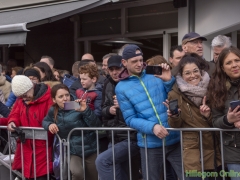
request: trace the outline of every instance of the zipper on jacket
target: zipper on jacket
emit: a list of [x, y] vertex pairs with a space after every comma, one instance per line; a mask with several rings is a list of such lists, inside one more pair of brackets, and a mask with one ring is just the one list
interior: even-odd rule
[[189, 104], [187, 102], [187, 106], [192, 120], [193, 122], [193, 117]]
[[138, 77], [140, 81], [140, 82], [143, 87], [145, 91], [152, 106], [156, 116], [158, 120], [160, 125], [162, 125], [162, 123], [156, 109], [153, 103], [152, 99], [149, 94], [146, 88], [146, 87], [142, 81], [141, 78]]
[[63, 120], [63, 124], [65, 127], [65, 122], [64, 118], [65, 112], [62, 112]]
[[[28, 125], [30, 128], [30, 124], [29, 113], [29, 107], [30, 106], [26, 105], [26, 111], [27, 115]], [[32, 165], [33, 162], [32, 162], [30, 166], [30, 177], [32, 177], [33, 172], [32, 171], [32, 167], [33, 163]], [[30, 143], [32, 150], [33, 153], [33, 140], [30, 140]], [[32, 161], [33, 161], [34, 155], [32, 152]]]
[[[136, 76], [139, 80], [144, 89], [147, 96], [150, 102], [150, 104], [151, 104], [157, 118], [160, 125], [162, 125], [162, 123], [155, 107], [153, 103], [152, 98], [151, 98], [145, 85], [141, 79], [140, 77]], [[142, 137], [144, 146], [145, 148], [145, 143], [144, 139], [146, 138], [146, 134], [144, 133], [142, 133]], [[166, 139], [163, 140], [166, 142]]]
[[236, 132], [235, 131], [233, 136], [234, 138], [234, 146], [236, 149]]

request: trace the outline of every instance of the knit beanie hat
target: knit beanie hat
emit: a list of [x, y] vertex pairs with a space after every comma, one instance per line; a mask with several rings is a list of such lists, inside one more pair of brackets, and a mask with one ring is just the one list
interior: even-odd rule
[[33, 84], [31, 80], [26, 76], [22, 75], [16, 75], [12, 80], [12, 91], [14, 94], [14, 95], [18, 97], [22, 95], [28, 91], [33, 87]]
[[40, 82], [41, 78], [39, 71], [33, 68], [30, 69], [26, 69], [23, 74], [28, 77], [30, 76], [37, 77]]

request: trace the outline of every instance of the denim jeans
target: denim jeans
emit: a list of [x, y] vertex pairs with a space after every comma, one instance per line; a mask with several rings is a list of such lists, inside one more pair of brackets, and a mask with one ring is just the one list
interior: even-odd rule
[[171, 164], [167, 159], [166, 162], [166, 179], [169, 180], [178, 180], [178, 178]]
[[[128, 170], [129, 172], [129, 165], [128, 144], [128, 140], [124, 140], [114, 145], [115, 165], [115, 170], [116, 180], [125, 180], [129, 179]], [[109, 148], [105, 151], [98, 155], [98, 156], [95, 162], [98, 173], [100, 180], [113, 180], [114, 178], [114, 174], [113, 176], [114, 170], [113, 157], [112, 144], [109, 144]], [[139, 152], [139, 147], [138, 147], [136, 142], [130, 142], [131, 157], [132, 157], [136, 156]]]
[[[145, 152], [145, 148], [140, 148], [141, 157], [142, 169], [143, 179], [145, 180], [147, 179], [146, 170], [146, 164], [148, 168], [148, 180], [159, 180], [162, 172], [161, 171], [161, 170], [163, 166], [163, 152], [162, 148], [148, 148], [147, 150], [147, 154], [148, 162], [146, 162]], [[173, 145], [167, 146], [165, 148], [165, 153], [166, 153], [165, 157], [171, 164], [177, 175], [179, 179], [180, 180], [182, 180], [182, 167], [181, 152], [181, 148], [180, 143], [178, 143]]]
[[[236, 174], [240, 173], [240, 164], [227, 164], [228, 169], [228, 173], [229, 172], [233, 171], [238, 173]], [[240, 180], [240, 177], [236, 177], [238, 176], [234, 177], [231, 177], [231, 180]]]

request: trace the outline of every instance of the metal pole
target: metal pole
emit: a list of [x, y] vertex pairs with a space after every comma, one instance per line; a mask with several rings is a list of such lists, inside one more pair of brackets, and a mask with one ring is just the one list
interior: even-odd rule
[[188, 5], [189, 19], [189, 32], [194, 32], [195, 30], [195, 0], [188, 0]]

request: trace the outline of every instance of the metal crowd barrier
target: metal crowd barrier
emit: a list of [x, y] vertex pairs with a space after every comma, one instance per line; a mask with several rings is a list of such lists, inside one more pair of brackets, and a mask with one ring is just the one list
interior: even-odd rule
[[[46, 166], [48, 176], [48, 180], [50, 180], [49, 171], [49, 164], [48, 157], [49, 159], [48, 148], [48, 132], [46, 131], [42, 128], [22, 127], [20, 127], [23, 133], [25, 133], [25, 138], [26, 140], [31, 139], [33, 143], [33, 153], [34, 171], [34, 179], [36, 179], [36, 157], [35, 140], [45, 140], [46, 142], [46, 156], [47, 168]], [[23, 167], [21, 172], [14, 170], [12, 170], [12, 160], [11, 155], [12, 157], [11, 148], [11, 141], [10, 134], [11, 134], [8, 130], [8, 138], [9, 156], [9, 162], [5, 161], [3, 161], [5, 160], [0, 158], [0, 163], [4, 165], [5, 167], [9, 169], [10, 173], [9, 172], [10, 180], [14, 179], [13, 178], [13, 173], [15, 174], [22, 179], [25, 180], [25, 177], [23, 176], [24, 172], [24, 167], [23, 148], [23, 144], [21, 141], [21, 167]], [[0, 129], [4, 129], [7, 130], [7, 127], [5, 126], [0, 126]], [[1, 155], [3, 156], [3, 154], [0, 154]]]
[[[60, 143], [60, 179], [63, 179], [63, 167], [64, 163], [63, 158], [63, 154], [67, 154], [67, 159], [65, 156], [64, 159], [67, 160], [68, 165], [70, 164], [70, 150], [69, 141], [71, 136], [74, 131], [81, 131], [82, 139], [82, 150], [83, 154], [82, 156], [83, 164], [83, 168], [84, 172], [85, 172], [84, 153], [84, 141], [83, 139], [84, 135], [84, 131], [92, 130], [96, 132], [96, 139], [99, 139], [99, 135], [99, 131], [110, 131], [112, 136], [111, 144], [114, 144], [114, 131], [126, 131], [128, 136], [128, 142], [129, 172], [129, 180], [132, 180], [131, 165], [131, 161], [130, 138], [130, 131], [136, 131], [131, 128], [106, 128], [102, 127], [96, 128], [88, 127], [90, 128], [75, 128], [70, 131], [66, 140], [61, 140], [57, 134], [57, 137]], [[180, 131], [181, 154], [183, 154], [183, 134], [182, 136], [183, 131], [194, 131], [199, 132], [200, 148], [201, 158], [201, 162], [203, 162], [203, 151], [202, 132], [207, 131], [214, 131], [220, 133], [220, 148], [221, 154], [222, 168], [224, 171], [224, 162], [223, 141], [223, 137], [222, 133], [225, 131], [239, 131], [239, 129], [230, 129], [224, 130], [226, 129], [212, 128], [167, 128], [168, 131]], [[34, 154], [33, 158], [34, 164], [34, 179], [36, 179], [36, 168], [35, 145], [35, 140], [46, 140], [46, 145], [48, 144], [48, 139], [47, 132], [42, 128], [20, 127], [25, 133], [26, 139], [33, 139], [33, 150]], [[12, 172], [18, 176], [24, 180], [25, 178], [21, 175], [24, 173], [24, 169], [22, 172], [12, 170], [11, 164], [12, 166], [11, 157], [11, 148], [9, 148], [9, 154], [10, 162], [5, 162], [1, 157], [5, 155], [0, 153], [0, 166], [1, 164], [9, 169], [10, 176], [10, 180], [13, 180]], [[114, 147], [112, 145], [113, 161], [114, 180], [116, 180], [115, 162]], [[164, 180], [166, 180], [166, 158], [167, 157], [163, 156], [163, 164]], [[48, 150], [46, 146], [47, 156], [47, 164], [48, 180], [50, 179], [49, 173]], [[183, 155], [182, 158], [182, 179], [185, 179], [184, 167], [183, 164]], [[166, 140], [162, 139], [163, 145], [163, 155], [166, 152], [165, 147], [165, 141]], [[10, 147], [11, 140], [10, 137], [10, 132], [8, 132], [8, 146]], [[147, 148], [145, 148], [146, 165], [148, 161], [147, 152]], [[71, 180], [71, 175], [70, 170], [68, 166], [68, 179]], [[150, 175], [148, 173], [148, 166], [146, 166], [146, 175], [148, 180]], [[97, 142], [97, 156], [99, 153], [99, 140]], [[201, 163], [202, 173], [204, 173], [204, 165], [205, 164]], [[6, 129], [6, 126], [0, 126], [0, 129]], [[223, 176], [222, 179], [225, 180], [225, 176]], [[21, 142], [21, 150], [23, 145]], [[21, 155], [23, 158], [23, 150]], [[147, 143], [145, 137], [145, 144]], [[22, 168], [23, 166], [23, 160], [22, 162]], [[64, 153], [65, 150], [67, 153]], [[85, 179], [85, 173], [84, 174]]]

